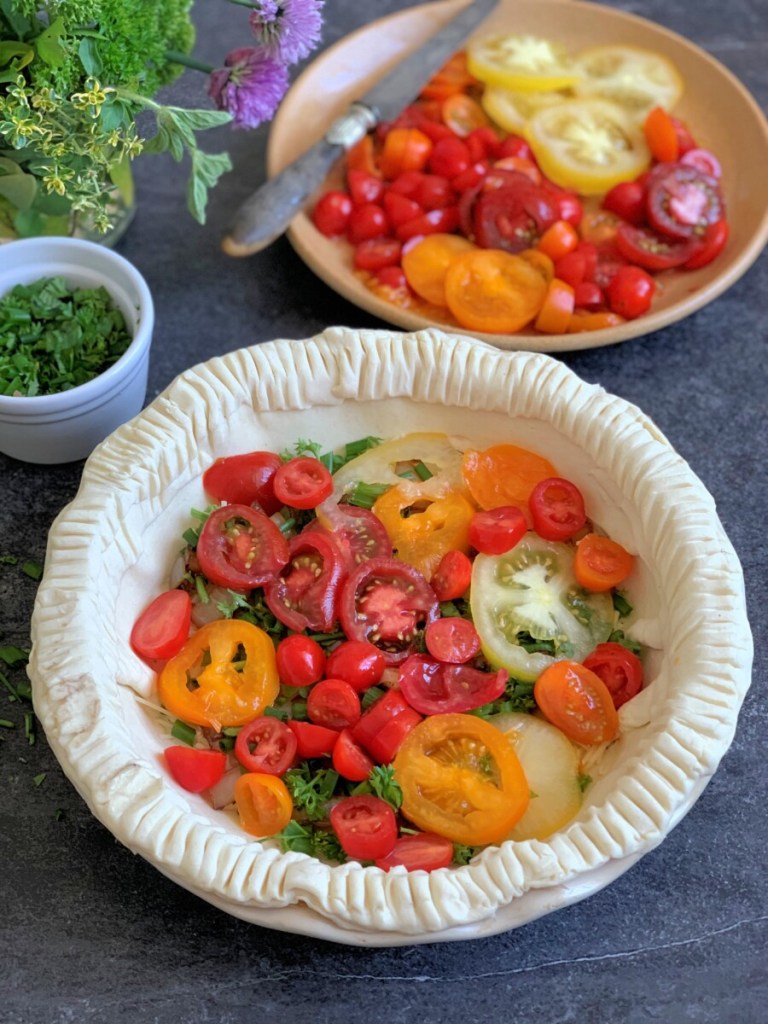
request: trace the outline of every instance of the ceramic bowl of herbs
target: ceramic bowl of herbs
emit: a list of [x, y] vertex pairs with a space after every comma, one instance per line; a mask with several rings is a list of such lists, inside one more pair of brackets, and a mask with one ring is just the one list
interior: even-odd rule
[[153, 300], [145, 280], [131, 262], [99, 244], [66, 237], [14, 241], [0, 248], [0, 451], [22, 461], [51, 465], [86, 458], [97, 444], [142, 409], [146, 392], [148, 363], [154, 320]]

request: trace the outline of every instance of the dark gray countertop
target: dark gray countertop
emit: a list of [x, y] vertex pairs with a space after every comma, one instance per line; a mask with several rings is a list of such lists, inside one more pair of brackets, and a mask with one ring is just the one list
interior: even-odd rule
[[[766, 370], [768, 261], [765, 252], [747, 274], [713, 305], [661, 332], [622, 345], [566, 355], [565, 362], [584, 378], [636, 403], [652, 417], [714, 495], [725, 528], [743, 563], [756, 650], [754, 682], [743, 707], [734, 743], [701, 799], [662, 844], [618, 880], [587, 900], [504, 935], [479, 941], [377, 950], [349, 948], [266, 930], [229, 917], [181, 889], [124, 848], [96, 821], [61, 772], [41, 733], [30, 747], [21, 727], [0, 736], [0, 896], [0, 1020], [9, 1024], [233, 1022], [281, 1020], [303, 1022], [413, 1021], [620, 1024], [699, 1022], [755, 1024], [766, 1020], [768, 935], [766, 714], [768, 613], [765, 598], [768, 563], [765, 535], [768, 374]], [[220, 228], [241, 200], [263, 179], [266, 129], [253, 134], [220, 132], [214, 141], [229, 147], [237, 168], [213, 196], [207, 228], [196, 226], [184, 211], [183, 170], [161, 157], [137, 163], [139, 213], [118, 249], [143, 271], [154, 293], [158, 312], [148, 401], [191, 364], [239, 346], [278, 337], [308, 337], [330, 324], [379, 326], [368, 314], [344, 302], [308, 271], [284, 239], [250, 261], [230, 261], [219, 251]], [[627, 0], [613, 5], [660, 22], [692, 39], [728, 66], [766, 108], [768, 104], [768, 11], [764, 0], [668, 4], [662, 0]], [[36, 467], [0, 457], [5, 488], [0, 519], [0, 547], [42, 562], [48, 528], [57, 511], [75, 495], [82, 466]], [[0, 566], [3, 618], [0, 642], [27, 646], [35, 585], [14, 566]], [[198, 3], [199, 54], [213, 62], [240, 40], [241, 17], [224, 3]], [[399, 0], [328, 0], [324, 45], [380, 15], [408, 6]], [[187, 76], [172, 90], [183, 102], [199, 101], [199, 80]], [[22, 719], [22, 712], [0, 693], [0, 718]]]

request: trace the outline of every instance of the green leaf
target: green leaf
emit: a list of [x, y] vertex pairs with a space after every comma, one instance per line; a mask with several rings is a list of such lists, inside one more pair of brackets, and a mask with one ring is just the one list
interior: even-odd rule
[[69, 217], [51, 218], [34, 209], [20, 210], [14, 218], [14, 227], [17, 234], [21, 237], [31, 237], [64, 235], [68, 234]]
[[32, 20], [19, 13], [16, 8], [16, 0], [0, 0], [0, 10], [9, 24], [15, 35], [22, 39], [32, 30], [33, 24]]
[[220, 126], [231, 122], [233, 116], [224, 111], [200, 109], [187, 109], [175, 107], [167, 107], [164, 109], [172, 115], [178, 127], [183, 131], [192, 135], [196, 132]]
[[18, 41], [5, 40], [0, 42], [0, 66], [11, 63], [14, 70], [17, 71], [28, 65], [34, 57], [34, 48], [28, 44]]
[[58, 17], [35, 39], [35, 46], [40, 59], [51, 67], [60, 67], [68, 60], [68, 50], [62, 45], [61, 40], [66, 31], [64, 22], [62, 17]]
[[131, 160], [126, 156], [120, 162], [110, 165], [109, 172], [110, 179], [119, 191], [125, 203], [130, 206], [134, 201], [135, 192], [133, 175], [132, 171]]
[[0, 647], [0, 660], [10, 667], [14, 667], [28, 663], [30, 652], [14, 645], [4, 645]]
[[103, 68], [103, 64], [100, 53], [98, 40], [92, 37], [86, 37], [81, 39], [78, 51], [78, 56], [86, 74], [97, 78], [101, 75]]
[[194, 148], [191, 152], [192, 162], [192, 171], [187, 190], [187, 204], [190, 211], [197, 221], [201, 224], [205, 224], [205, 212], [208, 195], [208, 190], [216, 185], [220, 177], [232, 169], [232, 165], [229, 155], [225, 153], [215, 154], [209, 154]]
[[23, 173], [0, 175], [0, 193], [19, 210], [29, 210], [37, 194], [37, 180], [31, 175]]

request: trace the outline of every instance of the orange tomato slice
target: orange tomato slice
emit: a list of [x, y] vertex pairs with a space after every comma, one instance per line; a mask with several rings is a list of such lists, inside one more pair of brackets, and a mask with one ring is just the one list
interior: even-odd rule
[[560, 220], [553, 223], [543, 234], [539, 240], [537, 248], [555, 261], [576, 249], [580, 241], [580, 237], [575, 227], [567, 221]]
[[347, 170], [361, 170], [375, 176], [381, 177], [381, 172], [376, 164], [373, 136], [367, 135], [348, 150], [346, 157]]
[[587, 535], [578, 542], [574, 563], [574, 572], [578, 582], [586, 589], [595, 592], [607, 591], [623, 582], [630, 574], [634, 566], [634, 557], [623, 546], [607, 537], [593, 533]]
[[387, 133], [383, 149], [379, 157], [379, 165], [381, 172], [386, 179], [392, 180], [402, 173], [409, 171], [422, 171], [426, 165], [433, 147], [431, 139], [417, 128], [394, 128]]
[[568, 333], [577, 333], [587, 331], [601, 330], [619, 326], [627, 321], [618, 314], [605, 311], [595, 312], [590, 312], [582, 310], [575, 310], [567, 327]]
[[672, 117], [661, 107], [656, 106], [650, 111], [645, 120], [643, 127], [647, 143], [654, 158], [660, 162], [674, 162], [678, 159], [679, 151], [679, 145], [678, 134]]
[[534, 686], [534, 698], [545, 718], [575, 742], [587, 745], [595, 745], [613, 740], [618, 732], [618, 716], [609, 690], [599, 677], [580, 663], [566, 660], [553, 663], [539, 676]]
[[540, 272], [548, 285], [552, 281], [555, 275], [554, 264], [551, 258], [537, 249], [527, 249], [522, 251], [517, 255], [524, 259]]
[[543, 480], [559, 476], [558, 472], [548, 460], [529, 450], [510, 444], [500, 444], [481, 451], [470, 449], [463, 454], [462, 471], [471, 495], [481, 508], [488, 509], [509, 505], [517, 506], [531, 523], [528, 502], [533, 489]]
[[575, 304], [574, 289], [565, 282], [556, 278], [551, 281], [543, 304], [534, 324], [537, 330], [547, 334], [561, 334], [566, 333], [573, 313]]
[[445, 280], [446, 303], [460, 325], [469, 329], [492, 333], [513, 333], [520, 330], [532, 321], [539, 311], [546, 295], [547, 285], [540, 273], [524, 259], [500, 250], [476, 249], [461, 256], [448, 268]]
[[263, 773], [251, 773], [242, 774], [235, 784], [234, 791], [235, 801], [243, 829], [250, 834], [260, 838], [271, 836], [282, 831], [291, 819], [293, 808], [293, 802], [287, 787], [280, 777]]
[[401, 265], [409, 285], [419, 296], [436, 305], [444, 307], [447, 305], [445, 291], [445, 279], [447, 271], [458, 256], [475, 249], [473, 243], [458, 235], [437, 233], [426, 237], [402, 254]]
[[465, 138], [478, 128], [488, 126], [490, 121], [480, 104], [465, 94], [454, 94], [446, 99], [442, 106], [442, 119], [445, 125], [461, 138]]
[[463, 93], [470, 85], [475, 84], [477, 80], [468, 72], [466, 55], [463, 51], [453, 55], [443, 67], [438, 71], [421, 91], [420, 97], [424, 99], [442, 101], [454, 95]]
[[529, 785], [519, 761], [508, 739], [491, 724], [475, 716], [463, 714], [437, 714], [428, 717], [413, 728], [402, 743], [394, 762], [394, 774], [403, 791], [402, 813], [419, 828], [467, 845], [483, 845], [502, 841], [527, 809], [530, 795]]

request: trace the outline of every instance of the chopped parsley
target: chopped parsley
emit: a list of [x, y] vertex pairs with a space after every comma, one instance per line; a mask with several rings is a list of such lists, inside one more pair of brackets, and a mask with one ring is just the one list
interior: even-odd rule
[[369, 774], [368, 779], [361, 783], [352, 790], [352, 795], [373, 795], [387, 802], [395, 812], [399, 811], [403, 801], [402, 789], [394, 776], [394, 769], [391, 764], [375, 765]]
[[331, 769], [316, 769], [306, 760], [297, 768], [291, 769], [284, 775], [283, 780], [290, 792], [296, 809], [304, 812], [310, 821], [324, 820], [327, 816], [327, 804], [334, 795], [339, 781], [339, 774]]

